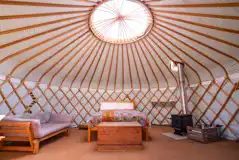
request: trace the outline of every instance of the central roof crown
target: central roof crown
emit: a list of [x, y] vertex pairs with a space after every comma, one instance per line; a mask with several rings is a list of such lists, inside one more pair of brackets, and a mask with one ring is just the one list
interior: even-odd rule
[[100, 39], [107, 42], [119, 44], [128, 43], [136, 41], [145, 36], [149, 32], [152, 27], [153, 21], [152, 15], [150, 11], [144, 4], [137, 0], [109, 0], [103, 2], [96, 7], [93, 11], [90, 18], [90, 27], [93, 33]]

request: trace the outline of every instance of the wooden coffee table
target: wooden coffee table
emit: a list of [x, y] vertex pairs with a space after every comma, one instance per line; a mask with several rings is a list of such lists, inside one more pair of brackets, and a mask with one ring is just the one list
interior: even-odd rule
[[126, 150], [137, 149], [141, 149], [143, 148], [142, 141], [142, 126], [137, 122], [101, 122], [97, 127], [98, 133], [97, 146], [97, 150]]

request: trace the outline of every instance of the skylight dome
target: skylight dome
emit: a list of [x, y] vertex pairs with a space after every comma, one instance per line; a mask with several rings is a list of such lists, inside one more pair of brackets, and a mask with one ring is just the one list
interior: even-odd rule
[[103, 2], [96, 7], [93, 11], [90, 18], [90, 27], [93, 33], [100, 39], [107, 42], [118, 44], [130, 43], [138, 40], [145, 36], [151, 29], [153, 24], [153, 20], [152, 15], [150, 11], [144, 4], [137, 0], [109, 0]]

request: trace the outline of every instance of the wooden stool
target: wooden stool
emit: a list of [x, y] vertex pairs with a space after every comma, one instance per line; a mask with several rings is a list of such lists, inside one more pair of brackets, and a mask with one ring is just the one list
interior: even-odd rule
[[3, 140], [6, 138], [4, 136], [0, 136], [0, 150], [3, 145]]
[[88, 142], [91, 142], [91, 132], [93, 131], [97, 131], [97, 127], [90, 128], [92, 127], [88, 126]]
[[143, 131], [145, 135], [145, 141], [149, 141], [149, 138], [148, 127], [144, 127], [146, 128], [143, 128]]

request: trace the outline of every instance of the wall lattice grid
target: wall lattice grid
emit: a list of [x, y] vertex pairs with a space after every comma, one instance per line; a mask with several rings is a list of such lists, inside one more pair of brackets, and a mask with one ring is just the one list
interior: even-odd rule
[[[32, 99], [29, 93], [31, 92], [36, 96], [37, 101], [32, 108], [33, 113], [40, 111], [50, 111], [58, 113], [66, 113], [72, 115], [74, 120], [71, 125], [76, 126], [86, 122], [88, 117], [93, 113], [98, 112], [101, 101], [114, 100], [127, 100], [128, 96], [136, 102], [137, 106], [137, 110], [144, 112], [148, 115], [149, 120], [156, 125], [167, 125], [171, 124], [170, 115], [180, 113], [181, 109], [179, 90], [178, 88], [150, 89], [150, 90], [145, 89], [121, 90], [106, 90], [84, 89], [48, 86], [46, 85], [18, 81], [11, 79], [1, 80], [0, 89], [1, 87], [0, 106], [0, 114], [5, 114], [9, 115], [22, 114], [31, 103]], [[210, 124], [219, 124], [223, 125], [223, 132], [226, 137], [231, 139], [235, 139], [239, 137], [239, 133], [238, 129], [239, 123], [239, 91], [235, 88], [239, 87], [229, 79], [225, 79], [222, 81], [212, 81], [206, 85], [199, 84], [189, 87], [188, 89], [189, 110], [193, 113], [194, 123], [201, 121]], [[159, 106], [154, 102], [167, 102], [172, 101], [175, 105], [170, 107], [166, 106], [168, 103], [162, 103], [163, 105]]]

